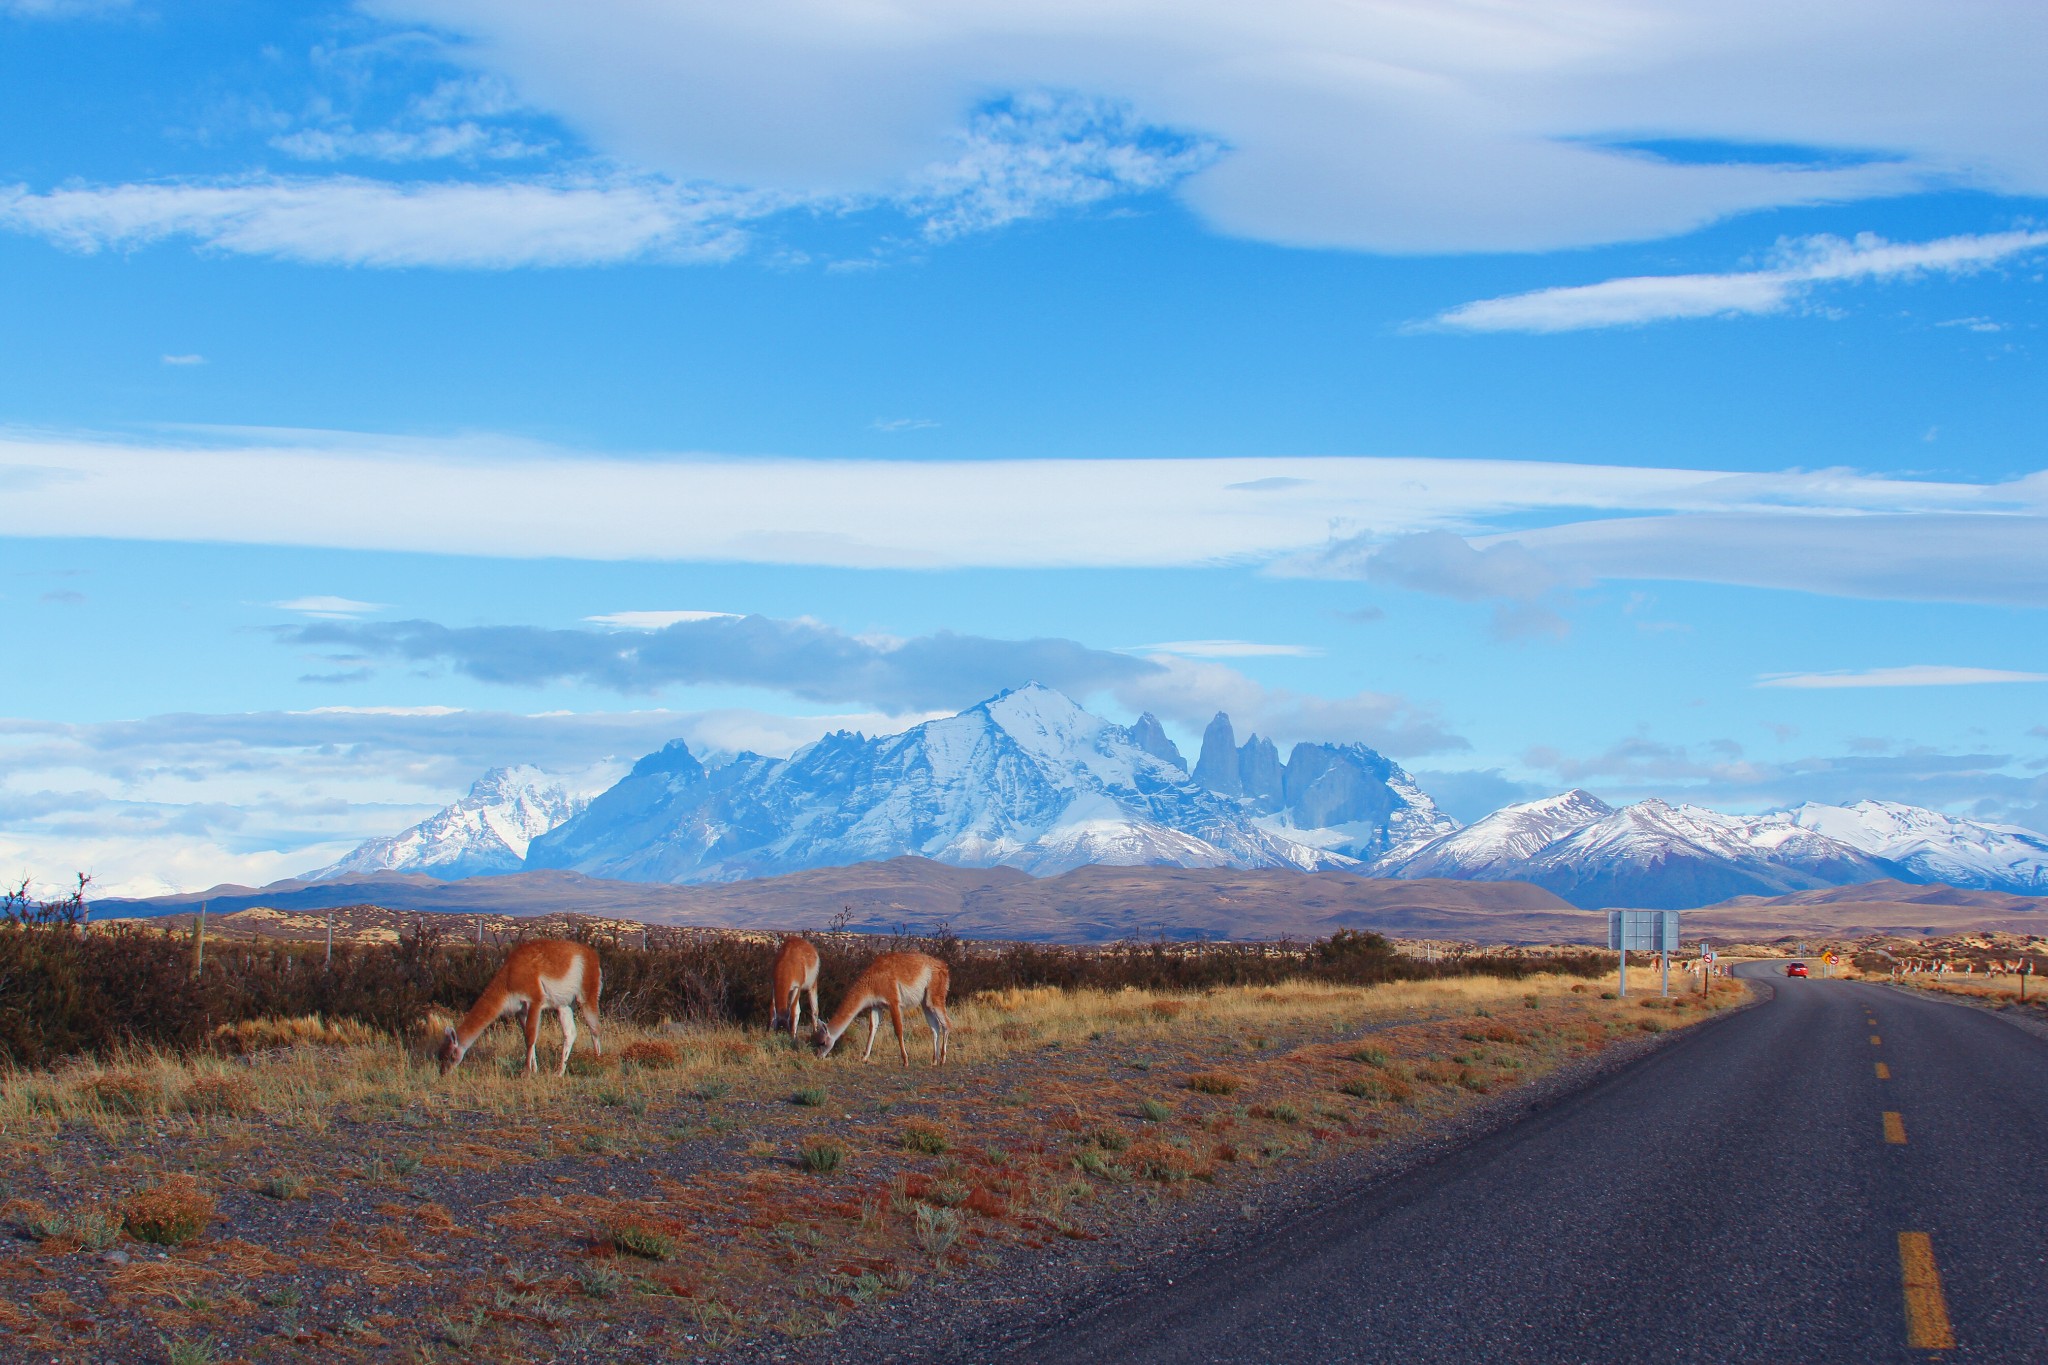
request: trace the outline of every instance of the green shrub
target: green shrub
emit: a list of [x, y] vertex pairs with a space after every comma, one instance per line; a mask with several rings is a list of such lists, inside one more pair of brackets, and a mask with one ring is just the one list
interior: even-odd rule
[[828, 1175], [837, 1172], [845, 1161], [847, 1151], [842, 1145], [828, 1138], [814, 1137], [806, 1142], [800, 1152], [800, 1162], [805, 1169], [813, 1174]]

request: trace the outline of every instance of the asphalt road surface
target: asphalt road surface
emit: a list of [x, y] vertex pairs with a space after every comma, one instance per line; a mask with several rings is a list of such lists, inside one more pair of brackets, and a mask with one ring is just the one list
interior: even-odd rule
[[1750, 964], [1741, 973], [1770, 979], [1777, 992], [1769, 1002], [1704, 1027], [1567, 1100], [1444, 1160], [1371, 1190], [1281, 1232], [1256, 1254], [1197, 1268], [1147, 1296], [1108, 1304], [1011, 1357], [1016, 1362], [1574, 1362], [2048, 1360], [2048, 1044], [1985, 1012], [1857, 982], [1783, 979], [1780, 964]]

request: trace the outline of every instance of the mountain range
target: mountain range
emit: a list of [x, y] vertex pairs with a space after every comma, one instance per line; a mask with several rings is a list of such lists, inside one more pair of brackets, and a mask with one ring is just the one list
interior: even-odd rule
[[458, 802], [406, 831], [365, 844], [311, 878], [331, 881], [398, 872], [455, 878], [550, 870], [639, 883], [724, 883], [911, 856], [963, 868], [1010, 868], [1044, 878], [1091, 866], [1326, 870], [1384, 878], [1531, 883], [1576, 906], [1693, 907], [1744, 896], [1771, 897], [1887, 879], [2034, 895], [2048, 893], [2048, 837], [1881, 800], [1740, 816], [1652, 799], [1618, 809], [1581, 790], [1510, 806], [1462, 828], [1397, 764], [1363, 744], [1297, 743], [1283, 762], [1277, 744], [1254, 733], [1240, 744], [1227, 714], [1212, 719], [1192, 767], [1151, 714], [1126, 727], [1091, 714], [1057, 691], [1033, 684], [890, 737], [836, 731], [784, 759], [744, 753], [707, 764], [679, 740], [639, 760], [620, 780], [595, 794], [532, 768], [493, 769]]

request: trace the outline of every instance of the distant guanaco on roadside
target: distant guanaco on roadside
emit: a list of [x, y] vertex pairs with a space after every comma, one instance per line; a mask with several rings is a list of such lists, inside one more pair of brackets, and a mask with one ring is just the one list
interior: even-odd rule
[[909, 952], [886, 953], [874, 959], [850, 987], [830, 1021], [818, 1025], [812, 1037], [819, 1058], [827, 1057], [858, 1015], [867, 1013], [870, 1027], [863, 1061], [870, 1060], [882, 1012], [886, 1010], [896, 1033], [903, 1065], [909, 1065], [903, 1019], [905, 1008], [920, 1007], [933, 1034], [933, 1066], [945, 1061], [951, 1021], [945, 1010], [949, 973], [946, 964], [928, 955]]
[[522, 1024], [527, 1044], [526, 1073], [535, 1074], [540, 1016], [544, 1010], [555, 1009], [564, 1035], [558, 1075], [564, 1074], [578, 1033], [575, 1016], [579, 1007], [591, 1032], [593, 1052], [602, 1055], [598, 1013], [602, 971], [596, 950], [588, 945], [562, 940], [533, 940], [517, 945], [459, 1025], [447, 1029], [439, 1058], [443, 1075], [458, 1065], [479, 1037], [497, 1020], [515, 1015]]
[[798, 1037], [801, 1014], [800, 995], [808, 994], [813, 1026], [822, 1023], [817, 988], [820, 958], [816, 948], [801, 937], [789, 936], [782, 943], [773, 967], [771, 1032], [779, 1031], [786, 1021], [793, 1041]]

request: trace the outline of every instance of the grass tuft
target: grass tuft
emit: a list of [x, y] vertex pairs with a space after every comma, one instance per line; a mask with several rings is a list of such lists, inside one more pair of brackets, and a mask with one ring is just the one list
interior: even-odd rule
[[298, 1176], [288, 1173], [278, 1173], [257, 1181], [254, 1187], [256, 1192], [268, 1198], [282, 1202], [299, 1198], [304, 1190], [304, 1183]]
[[843, 1145], [829, 1138], [819, 1136], [808, 1139], [801, 1149], [799, 1159], [804, 1169], [815, 1175], [830, 1175], [836, 1173], [845, 1162], [847, 1151]]
[[1155, 1099], [1146, 1099], [1139, 1104], [1139, 1111], [1142, 1117], [1151, 1122], [1163, 1122], [1172, 1116], [1172, 1109], [1162, 1101]]
[[200, 1190], [191, 1176], [174, 1176], [155, 1186], [136, 1192], [122, 1206], [122, 1219], [129, 1234], [140, 1241], [167, 1246], [182, 1245], [198, 1238], [214, 1215], [215, 1200]]
[[651, 1070], [669, 1069], [678, 1066], [683, 1060], [682, 1050], [674, 1043], [664, 1039], [639, 1039], [628, 1044], [619, 1052], [619, 1059], [623, 1067], [628, 1067]]
[[905, 1150], [930, 1155], [943, 1154], [952, 1147], [950, 1136], [944, 1127], [930, 1120], [912, 1119], [905, 1124], [899, 1135], [900, 1144]]
[[942, 1261], [961, 1236], [963, 1225], [960, 1215], [953, 1209], [921, 1204], [917, 1207], [915, 1219], [915, 1237], [920, 1247], [936, 1261]]
[[1243, 1079], [1227, 1071], [1216, 1070], [1196, 1073], [1187, 1078], [1186, 1087], [1199, 1093], [1215, 1095], [1228, 1095], [1234, 1093], [1244, 1085]]
[[827, 1093], [824, 1087], [801, 1087], [790, 1095], [790, 1102], [796, 1105], [806, 1107], [821, 1107], [826, 1103]]
[[671, 1259], [676, 1249], [676, 1240], [670, 1232], [642, 1219], [622, 1218], [605, 1224], [601, 1232], [602, 1239], [617, 1251], [647, 1260], [664, 1261]]
[[257, 1108], [259, 1096], [256, 1085], [246, 1077], [222, 1075], [200, 1075], [188, 1085], [182, 1097], [182, 1105], [189, 1112], [196, 1114], [223, 1115], [240, 1115], [252, 1112]]

